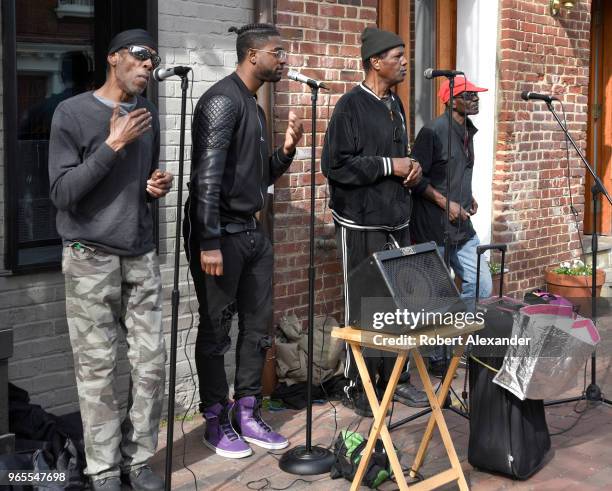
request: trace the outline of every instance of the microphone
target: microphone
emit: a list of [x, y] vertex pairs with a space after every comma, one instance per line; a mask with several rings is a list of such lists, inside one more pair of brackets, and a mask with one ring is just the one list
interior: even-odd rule
[[185, 76], [191, 69], [190, 67], [182, 66], [177, 66], [172, 68], [167, 68], [157, 67], [153, 72], [153, 77], [156, 81], [161, 82], [170, 77], [175, 76]]
[[287, 77], [292, 80], [306, 84], [310, 87], [314, 89], [324, 89], [329, 90], [325, 83], [317, 81], [313, 79], [309, 78], [294, 70], [288, 70]]
[[523, 91], [521, 94], [521, 98], [526, 101], [531, 100], [540, 100], [550, 104], [554, 100], [560, 100], [556, 97], [551, 95], [541, 94], [533, 92]]
[[426, 79], [430, 79], [442, 76], [449, 77], [453, 77], [457, 75], [464, 75], [464, 72], [460, 71], [452, 70], [438, 70], [431, 68], [429, 68], [424, 71], [424, 76]]

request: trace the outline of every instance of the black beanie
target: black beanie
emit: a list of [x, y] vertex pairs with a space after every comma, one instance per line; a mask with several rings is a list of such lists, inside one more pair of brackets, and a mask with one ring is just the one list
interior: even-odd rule
[[111, 40], [108, 51], [108, 55], [112, 54], [124, 47], [135, 45], [145, 46], [151, 48], [157, 52], [158, 50], [157, 43], [149, 33], [142, 29], [130, 29], [119, 33]]
[[374, 56], [390, 49], [400, 46], [404, 46], [405, 44], [401, 37], [394, 33], [376, 28], [372, 27], [368, 27], [362, 32], [361, 37], [362, 44], [361, 49], [361, 55], [363, 62]]

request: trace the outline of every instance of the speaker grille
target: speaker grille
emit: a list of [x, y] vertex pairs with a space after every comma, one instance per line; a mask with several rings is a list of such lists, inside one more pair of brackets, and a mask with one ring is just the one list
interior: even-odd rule
[[403, 308], [414, 311], [422, 310], [426, 312], [445, 311], [459, 296], [446, 269], [437, 254], [437, 252], [420, 253], [383, 260], [381, 264], [385, 275], [391, 286], [391, 290], [398, 301], [397, 303]]

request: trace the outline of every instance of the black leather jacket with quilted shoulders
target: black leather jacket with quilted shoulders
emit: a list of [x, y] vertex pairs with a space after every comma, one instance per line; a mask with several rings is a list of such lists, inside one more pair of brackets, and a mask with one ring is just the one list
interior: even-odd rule
[[201, 250], [220, 249], [221, 227], [229, 223], [245, 223], [253, 219], [254, 214], [262, 209], [268, 186], [286, 171], [292, 161], [293, 156], [285, 156], [280, 147], [269, 156], [265, 115], [256, 98], [247, 88], [237, 74], [234, 72], [212, 86], [200, 99], [194, 112], [192, 128], [192, 162], [188, 206], [194, 231], [198, 236]]

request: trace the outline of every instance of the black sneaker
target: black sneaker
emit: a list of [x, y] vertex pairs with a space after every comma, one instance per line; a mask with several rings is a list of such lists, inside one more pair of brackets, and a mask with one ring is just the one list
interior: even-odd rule
[[164, 481], [152, 471], [148, 464], [135, 470], [129, 472], [129, 474], [123, 475], [124, 482], [130, 486], [135, 491], [164, 491]]
[[107, 478], [97, 479], [91, 479], [90, 488], [93, 491], [121, 491], [121, 482], [120, 477], [116, 476], [112, 476]]
[[415, 407], [419, 408], [424, 407], [429, 407], [429, 401], [425, 392], [418, 389], [415, 386], [408, 382], [403, 384], [398, 384], [395, 391], [394, 397], [396, 401], [411, 407]]
[[[349, 398], [345, 396], [342, 400], [342, 404], [346, 407], [353, 409], [356, 414], [360, 416], [369, 418], [373, 418], [373, 413], [370, 406], [369, 402], [365, 393], [359, 392], [355, 397]], [[389, 415], [391, 410], [391, 406], [387, 410], [387, 415]]]

